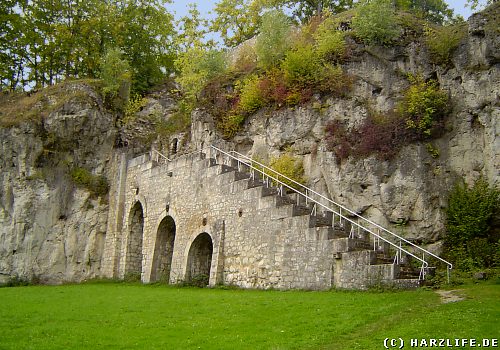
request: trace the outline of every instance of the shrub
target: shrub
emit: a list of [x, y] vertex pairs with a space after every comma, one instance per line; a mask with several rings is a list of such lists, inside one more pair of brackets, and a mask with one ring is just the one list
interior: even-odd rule
[[255, 75], [252, 75], [245, 78], [241, 83], [237, 84], [237, 88], [240, 92], [240, 96], [238, 108], [245, 113], [250, 114], [256, 111], [265, 105], [266, 101], [262, 93], [260, 86], [260, 82], [259, 77]]
[[291, 30], [291, 27], [287, 16], [281, 12], [275, 10], [265, 13], [262, 17], [262, 21], [259, 35], [256, 40], [256, 44], [255, 48], [258, 59], [258, 65], [266, 69], [277, 66], [279, 62], [284, 56], [290, 45], [289, 35]]
[[107, 194], [109, 190], [109, 185], [107, 180], [104, 176], [96, 175], [91, 174], [89, 171], [83, 168], [76, 168], [71, 171], [71, 177], [73, 181], [77, 186], [85, 188], [94, 196], [102, 196]]
[[224, 73], [227, 67], [227, 62], [225, 53], [220, 51], [212, 50], [208, 50], [198, 47], [194, 47], [178, 56], [175, 62], [175, 66], [179, 73], [177, 80], [182, 87], [187, 105], [193, 108], [195, 103], [199, 98], [199, 96], [204, 87], [210, 79], [220, 74]]
[[100, 74], [103, 81], [103, 86], [102, 90], [106, 101], [110, 104], [112, 108], [119, 109], [123, 108], [129, 99], [130, 89], [132, 78], [131, 70], [128, 61], [122, 58], [123, 52], [117, 48], [109, 49], [101, 60], [100, 70]]
[[217, 124], [217, 128], [222, 132], [224, 138], [229, 139], [235, 136], [237, 132], [241, 130], [242, 127], [245, 120], [244, 116], [237, 114], [230, 114], [228, 115], [223, 115], [219, 120]]
[[257, 55], [254, 44], [250, 42], [245, 42], [238, 47], [236, 53], [235, 57], [234, 62], [231, 68], [237, 72], [250, 73], [256, 68], [257, 64]]
[[370, 111], [368, 116], [360, 127], [352, 137], [357, 141], [353, 153], [354, 155], [364, 157], [375, 153], [379, 159], [384, 160], [392, 159], [398, 153], [402, 146], [413, 141], [410, 132], [406, 127], [404, 120], [398, 115], [390, 113], [384, 116]]
[[276, 105], [279, 108], [286, 104], [289, 92], [285, 82], [285, 79], [282, 72], [278, 69], [273, 69], [267, 72], [265, 76], [262, 77], [260, 81], [259, 86], [261, 93], [265, 100]]
[[407, 126], [416, 131], [425, 138], [438, 131], [438, 127], [444, 118], [448, 114], [449, 108], [449, 101], [448, 94], [439, 88], [438, 83], [434, 80], [425, 81], [420, 75], [409, 77], [411, 85], [405, 92], [403, 100], [398, 107], [400, 112], [406, 119]]
[[448, 207], [446, 211], [447, 220], [446, 225], [447, 234], [445, 240], [445, 246], [447, 250], [447, 255], [453, 262], [462, 264], [462, 270], [493, 266], [500, 264], [500, 256], [499, 252], [500, 246], [498, 234], [494, 234], [492, 222], [500, 207], [500, 189], [489, 186], [485, 179], [480, 177], [471, 188], [463, 182], [456, 185], [450, 193]]
[[123, 120], [125, 124], [128, 124], [134, 121], [136, 117], [136, 114], [144, 108], [147, 102], [147, 99], [138, 94], [136, 94], [131, 98], [129, 99], [125, 107], [124, 114], [124, 118]]
[[453, 53], [458, 47], [460, 43], [467, 33], [467, 28], [465, 24], [461, 23], [461, 24], [439, 27], [426, 27], [425, 34], [425, 43], [431, 55], [432, 61], [437, 64], [445, 65], [450, 64]]
[[[269, 167], [281, 174], [301, 184], [305, 184], [304, 170], [301, 159], [292, 155], [288, 151], [277, 158], [271, 159]], [[289, 180], [282, 177], [278, 176], [277, 179], [294, 188], [298, 189], [300, 187]], [[275, 174], [266, 170], [264, 171], [276, 178]]]
[[402, 146], [416, 140], [411, 131], [406, 127], [405, 122], [399, 115], [389, 112], [384, 116], [369, 109], [367, 118], [363, 122], [357, 129], [348, 131], [345, 125], [338, 120], [334, 120], [328, 123], [325, 129], [326, 137], [327, 149], [335, 154], [338, 163], [347, 158], [351, 155], [355, 157], [365, 157], [374, 154], [381, 160], [388, 160], [397, 155]]
[[293, 50], [287, 52], [284, 60], [282, 63], [282, 69], [287, 86], [292, 87], [304, 87], [309, 85], [313, 85], [321, 79], [320, 75], [323, 70], [318, 57], [312, 45], [306, 45], [304, 46], [300, 46]]
[[314, 35], [316, 42], [316, 49], [318, 56], [327, 61], [341, 62], [344, 59], [346, 52], [345, 34], [342, 32], [337, 30], [337, 21], [331, 17], [327, 17], [319, 26]]
[[346, 97], [351, 90], [353, 82], [352, 77], [345, 73], [340, 65], [333, 65], [327, 64], [322, 67], [320, 75], [321, 79], [318, 84], [319, 90], [323, 93], [329, 94], [335, 97]]
[[400, 30], [396, 18], [394, 9], [390, 0], [374, 0], [370, 1], [364, 1], [359, 8], [357, 15], [352, 18], [352, 27], [356, 35], [367, 44], [382, 44], [384, 45], [391, 44], [399, 35]]

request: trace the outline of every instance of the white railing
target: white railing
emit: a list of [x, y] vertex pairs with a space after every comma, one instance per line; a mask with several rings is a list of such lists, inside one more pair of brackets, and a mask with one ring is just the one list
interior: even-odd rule
[[[344, 228], [346, 222], [351, 224], [350, 238], [356, 236], [361, 237], [364, 232], [373, 237], [373, 249], [377, 250], [383, 242], [394, 248], [396, 252], [394, 263], [399, 264], [403, 258], [403, 253], [422, 263], [419, 279], [424, 279], [429, 265], [428, 260], [429, 256], [436, 259], [447, 265], [447, 277], [449, 282], [450, 272], [453, 267], [451, 263], [391, 231], [317, 192], [263, 164], [235, 151], [226, 152], [212, 145], [180, 157], [187, 156], [198, 153], [202, 154], [207, 150], [212, 152], [211, 157], [217, 161], [218, 155], [223, 155], [222, 163], [231, 167], [231, 161], [236, 161], [237, 171], [244, 171], [243, 167], [247, 168], [252, 179], [256, 181], [256, 173], [267, 187], [275, 185], [279, 194], [284, 197], [286, 189], [297, 194], [297, 205], [304, 204], [311, 207], [311, 215], [317, 215], [319, 209], [326, 213], [332, 213], [332, 227], [337, 223]], [[161, 163], [172, 162], [169, 158], [153, 148], [151, 154], [151, 160]], [[301, 197], [303, 202], [300, 202]]]
[[277, 186], [279, 194], [283, 196], [285, 188], [297, 194], [297, 204], [300, 204], [300, 197], [308, 205], [312, 205], [311, 214], [317, 216], [317, 210], [321, 208], [324, 213], [331, 213], [332, 217], [332, 226], [334, 226], [337, 218], [339, 224], [343, 227], [345, 222], [349, 222], [351, 225], [350, 237], [353, 238], [356, 233], [360, 237], [364, 232], [373, 237], [374, 251], [383, 242], [394, 248], [396, 252], [394, 263], [399, 264], [403, 258], [403, 253], [414, 258], [422, 263], [419, 279], [424, 279], [429, 266], [428, 257], [432, 257], [446, 264], [447, 270], [448, 282], [450, 277], [450, 272], [453, 266], [451, 263], [415, 244], [351, 210], [319, 193], [284, 175], [265, 165], [235, 151], [226, 152], [214, 146], [210, 146], [213, 153], [212, 158], [216, 159], [219, 154], [224, 156], [223, 162], [230, 166], [231, 160], [235, 161], [239, 172], [244, 167], [248, 168], [251, 178], [255, 180], [255, 172], [259, 175], [266, 186], [273, 184]]
[[166, 163], [173, 161], [158, 151], [156, 149], [152, 148], [150, 156], [152, 161], [154, 161], [158, 163]]

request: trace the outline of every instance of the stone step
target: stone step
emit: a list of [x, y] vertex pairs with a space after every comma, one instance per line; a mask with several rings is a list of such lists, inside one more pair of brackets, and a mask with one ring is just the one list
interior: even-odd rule
[[332, 226], [332, 221], [333, 213], [331, 212], [321, 212], [323, 213], [319, 213], [316, 215], [311, 215], [310, 224], [309, 222], [309, 227], [321, 227]]
[[220, 167], [220, 174], [228, 173], [236, 171], [237, 169], [233, 167], [223, 164], [221, 164]]
[[301, 205], [292, 204], [292, 216], [298, 216], [309, 215], [311, 214], [311, 210], [309, 207]]
[[250, 178], [250, 174], [245, 172], [235, 171], [234, 176], [234, 181], [246, 180]]

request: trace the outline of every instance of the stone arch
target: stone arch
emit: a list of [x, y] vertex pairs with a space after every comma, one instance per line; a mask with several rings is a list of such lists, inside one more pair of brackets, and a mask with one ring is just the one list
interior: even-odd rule
[[142, 262], [143, 258], [142, 254], [143, 242], [144, 218], [144, 212], [142, 203], [140, 201], [136, 201], [129, 212], [128, 227], [128, 234], [127, 247], [125, 259], [125, 267], [124, 272], [126, 276], [134, 275], [134, 276], [140, 276], [142, 271]]
[[212, 238], [207, 232], [203, 232], [196, 237], [192, 242], [189, 250], [187, 262], [185, 278], [186, 282], [196, 282], [200, 284], [208, 285], [211, 271], [212, 260], [214, 251], [214, 246]]
[[174, 219], [170, 216], [165, 216], [158, 226], [153, 253], [152, 265], [150, 281], [152, 282], [161, 281], [169, 282], [172, 265], [172, 261], [176, 231], [176, 225]]

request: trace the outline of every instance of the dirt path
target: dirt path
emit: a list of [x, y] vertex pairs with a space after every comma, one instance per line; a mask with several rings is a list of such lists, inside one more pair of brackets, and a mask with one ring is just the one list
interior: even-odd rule
[[461, 292], [463, 290], [437, 290], [436, 292], [441, 298], [442, 303], [446, 303], [457, 302], [465, 299], [465, 297], [457, 293]]

